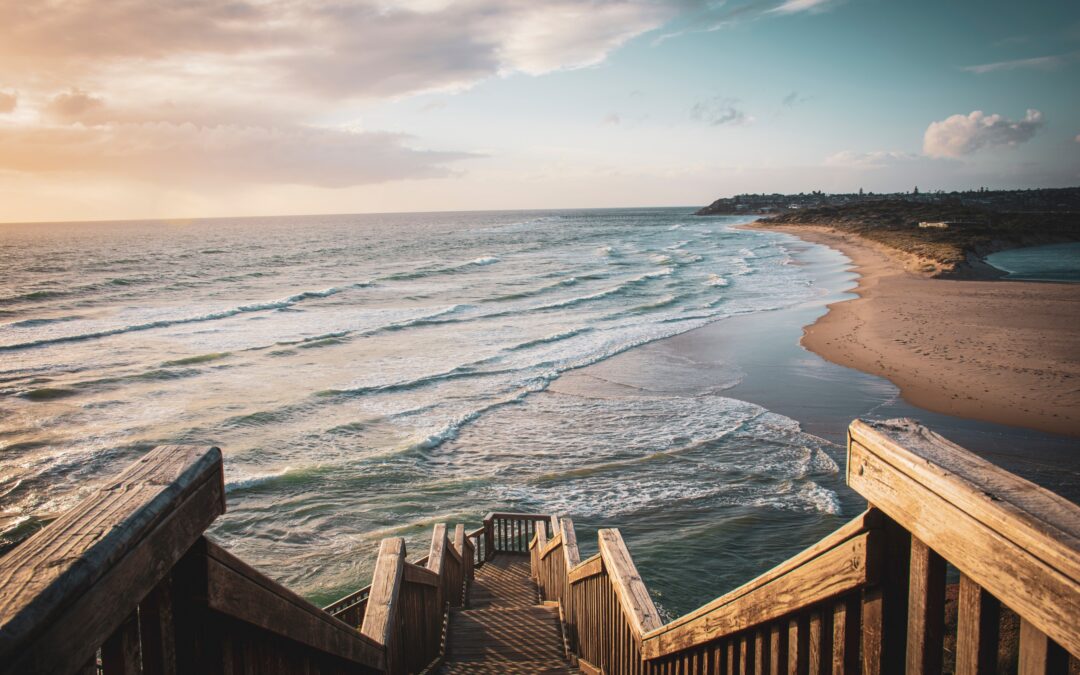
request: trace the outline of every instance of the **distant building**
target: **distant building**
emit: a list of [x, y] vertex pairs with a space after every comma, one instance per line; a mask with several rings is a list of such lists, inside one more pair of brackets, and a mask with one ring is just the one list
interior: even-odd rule
[[923, 221], [918, 223], [920, 228], [932, 228], [947, 229], [951, 223], [945, 222], [935, 222]]

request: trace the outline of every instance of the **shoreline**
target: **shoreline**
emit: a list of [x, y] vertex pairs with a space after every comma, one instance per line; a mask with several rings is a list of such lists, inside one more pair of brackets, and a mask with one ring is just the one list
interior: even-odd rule
[[947, 415], [1026, 428], [1080, 438], [1080, 286], [1068, 283], [930, 278], [920, 273], [921, 261], [913, 257], [909, 259], [878, 244], [823, 226], [762, 225], [757, 221], [742, 227], [782, 232], [838, 251], [850, 259], [852, 271], [858, 275], [855, 298], [830, 303], [824, 315], [803, 329], [802, 346], [831, 362], [887, 379], [899, 388], [901, 397], [917, 407]]
[[[1080, 460], [1073, 437], [929, 411], [902, 399], [898, 387], [885, 378], [831, 362], [799, 343], [805, 329], [827, 313], [829, 306], [853, 297], [858, 278], [848, 257], [834, 248], [794, 237], [784, 244], [798, 265], [805, 267], [820, 292], [817, 297], [775, 310], [731, 316], [681, 334], [641, 345], [589, 366], [564, 373], [547, 389], [548, 394], [606, 398], [641, 396], [728, 397], [755, 404], [796, 421], [804, 431], [835, 444], [837, 462], [843, 473], [847, 426], [856, 418], [879, 420], [902, 417], [914, 418], [938, 433], [994, 463], [1080, 504]], [[840, 483], [836, 487], [844, 514], [855, 514], [864, 504]]]

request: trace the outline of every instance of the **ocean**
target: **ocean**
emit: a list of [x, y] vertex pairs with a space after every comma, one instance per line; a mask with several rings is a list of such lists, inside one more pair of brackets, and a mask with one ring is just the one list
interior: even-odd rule
[[651, 386], [648, 367], [622, 378], [621, 388], [594, 397], [551, 391], [562, 374], [731, 316], [770, 312], [826, 293], [790, 254], [787, 235], [736, 229], [738, 217], [694, 218], [688, 209], [605, 210], [368, 215], [0, 226], [0, 529], [8, 546], [89, 493], [155, 444], [217, 444], [224, 452], [229, 510], [209, 533], [230, 550], [319, 603], [368, 583], [380, 537], [405, 536], [411, 559], [424, 554], [432, 523], [445, 521], [475, 527], [488, 510], [553, 512], [574, 517], [584, 556], [594, 549], [596, 527], [619, 527], [663, 614], [675, 617], [762, 571], [830, 531], [860, 508], [842, 486], [843, 447], [802, 431], [796, 420], [723, 394], [742, 377], [737, 364], [711, 364], [707, 390], [679, 396]]

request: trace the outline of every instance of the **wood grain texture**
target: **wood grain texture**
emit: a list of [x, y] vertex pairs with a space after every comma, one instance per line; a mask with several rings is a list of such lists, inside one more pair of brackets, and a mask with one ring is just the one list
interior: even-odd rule
[[389, 538], [381, 541], [366, 612], [360, 632], [384, 648], [389, 645], [396, 618], [395, 611], [397, 597], [401, 588], [405, 558], [405, 546], [403, 538]]
[[914, 423], [904, 421], [870, 424], [858, 421], [851, 424], [848, 466], [848, 484], [978, 584], [1075, 655], [1080, 653], [1080, 534], [1080, 507], [989, 463]]
[[692, 620], [674, 622], [646, 636], [643, 643], [643, 653], [646, 659], [657, 658], [765, 623], [832, 597], [861, 588], [872, 582], [877, 563], [871, 551], [875, 551], [877, 532], [869, 531], [843, 542], [829, 551], [800, 566], [773, 577], [766, 584], [749, 586], [724, 596], [692, 614]]
[[600, 529], [598, 533], [599, 547], [605, 569], [631, 627], [635, 633], [634, 638], [639, 641], [642, 635], [663, 625], [654, 603], [639, 574], [626, 547], [618, 529]]
[[217, 516], [224, 512], [221, 454], [217, 448], [195, 448], [187, 446], [161, 446], [142, 457], [116, 478], [0, 559], [0, 673], [39, 673], [72, 672], [88, 661], [109, 635], [125, 620]]
[[910, 571], [906, 660], [906, 672], [929, 675], [941, 672], [943, 655], [945, 586], [946, 567], [944, 559], [916, 538], [912, 538], [910, 546]]
[[383, 658], [382, 646], [264, 575], [214, 543], [206, 540], [206, 597], [207, 607], [224, 615], [262, 629], [320, 652], [370, 667], [381, 667]]
[[570, 584], [574, 584], [592, 576], [600, 574], [604, 571], [602, 555], [597, 553], [570, 570], [567, 576]]

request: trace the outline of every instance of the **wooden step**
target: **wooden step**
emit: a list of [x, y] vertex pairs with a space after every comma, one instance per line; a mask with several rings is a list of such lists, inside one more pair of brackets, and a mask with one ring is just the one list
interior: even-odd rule
[[453, 610], [450, 618], [447, 660], [440, 673], [577, 673], [566, 663], [557, 607], [537, 604], [538, 598], [535, 584], [529, 576], [529, 560], [524, 555], [500, 555], [480, 568], [470, 589], [467, 607]]

